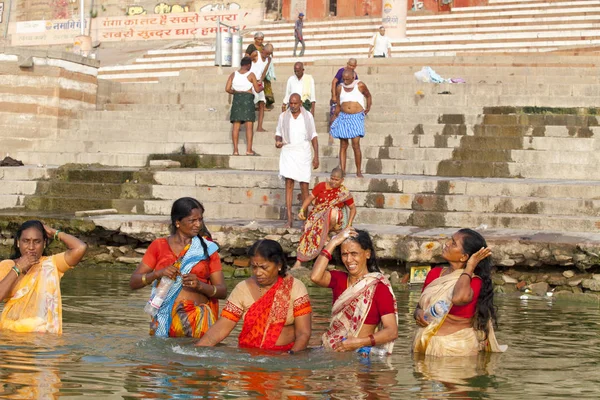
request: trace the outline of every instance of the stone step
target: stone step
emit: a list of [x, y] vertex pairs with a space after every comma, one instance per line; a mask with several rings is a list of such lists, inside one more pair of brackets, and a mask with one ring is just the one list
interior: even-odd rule
[[36, 192], [37, 184], [36, 180], [13, 180], [13, 174], [9, 173], [7, 177], [0, 177], [1, 182], [2, 180], [2, 185], [0, 185], [0, 196], [8, 196], [7, 198], [13, 198], [10, 196], [21, 195], [31, 195]]
[[152, 186], [147, 184], [135, 183], [133, 181], [129, 183], [97, 183], [93, 181], [86, 182], [58, 181], [39, 181], [37, 185], [36, 195], [44, 197], [58, 197], [99, 200], [128, 199], [152, 198]]
[[[447, 211], [421, 211], [368, 208], [361, 208], [357, 214], [356, 224], [366, 223], [378, 225], [410, 225], [422, 227], [448, 227], [485, 226], [493, 229], [502, 228], [553, 231], [565, 231], [596, 232], [600, 223], [600, 218], [584, 216], [577, 217], [549, 215], [503, 213], [487, 213]], [[232, 218], [248, 220], [265, 219], [277, 220], [283, 218], [285, 207], [239, 204], [231, 204], [219, 202], [203, 202], [206, 211], [206, 215], [216, 219], [225, 218]], [[172, 204], [172, 200], [164, 201], [152, 200], [145, 202], [145, 213], [153, 215], [168, 215]], [[298, 209], [294, 206], [294, 213]]]
[[21, 208], [24, 202], [25, 196], [21, 195], [13, 194], [0, 194], [0, 209], [6, 209]]
[[0, 166], [0, 179], [4, 180], [15, 181], [33, 181], [43, 179], [49, 179], [51, 171], [55, 168], [42, 167], [38, 167], [34, 165], [29, 165], [25, 164], [27, 165], [16, 167], [8, 167]]
[[[354, 191], [365, 192], [399, 193], [414, 194], [422, 193], [437, 194], [463, 194], [471, 196], [484, 196], [489, 195], [559, 199], [573, 199], [594, 200], [600, 198], [600, 180], [580, 180], [538, 179], [470, 178], [458, 177], [454, 178], [431, 176], [394, 175], [384, 174], [374, 175], [366, 174], [364, 178], [357, 178], [349, 174], [345, 179], [345, 185]], [[272, 189], [281, 187], [281, 180], [276, 172], [261, 171], [211, 170], [175, 170], [157, 171], [154, 175], [155, 182], [162, 187], [169, 186], [215, 188], [245, 188]], [[314, 172], [310, 187], [329, 177], [329, 172]]]
[[119, 154], [111, 153], [76, 153], [51, 151], [45, 152], [39, 151], [33, 152], [28, 150], [26, 151], [19, 151], [11, 152], [11, 157], [21, 160], [24, 164], [43, 165], [61, 165], [73, 163], [74, 164], [95, 164], [107, 166], [138, 167], [147, 165], [147, 154], [137, 154], [123, 153]]
[[26, 196], [24, 202], [24, 207], [28, 210], [73, 213], [77, 211], [100, 209], [109, 209], [114, 208], [120, 213], [126, 213], [133, 214], [143, 212], [144, 207], [143, 200], [133, 199], [102, 199], [86, 198], [58, 197], [45, 195], [41, 196]]
[[[361, 213], [364, 208], [391, 209], [423, 211], [473, 212], [482, 213], [496, 213], [585, 216], [600, 217], [600, 200], [588, 200], [565, 198], [551, 199], [532, 197], [498, 196], [491, 194], [474, 196], [462, 194], [393, 193], [372, 191], [361, 191], [352, 189], [355, 203]], [[272, 188], [246, 188], [245, 193], [240, 193], [242, 189], [235, 187], [219, 187], [169, 186], [155, 185], [152, 190], [152, 198], [172, 201], [182, 196], [189, 196], [199, 199], [203, 202], [272, 206], [285, 207], [284, 184], [280, 179], [278, 187]], [[296, 189], [294, 199], [299, 198], [300, 191]]]

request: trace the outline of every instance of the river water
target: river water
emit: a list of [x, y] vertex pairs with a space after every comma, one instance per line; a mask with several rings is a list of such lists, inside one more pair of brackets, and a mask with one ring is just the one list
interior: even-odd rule
[[[225, 346], [209, 349], [192, 347], [192, 341], [185, 339], [158, 339], [148, 337], [148, 322], [142, 310], [150, 290], [130, 291], [128, 285], [130, 270], [102, 268], [77, 268], [63, 277], [63, 336], [0, 332], [0, 399], [32, 399], [73, 398], [122, 399], [262, 398], [323, 399], [491, 399], [600, 398], [600, 311], [597, 305], [560, 304], [545, 300], [523, 300], [513, 297], [496, 297], [500, 317], [499, 342], [510, 345], [507, 353], [461, 359], [445, 358], [412, 360], [409, 350], [414, 325], [411, 312], [418, 298], [418, 290], [398, 292], [399, 334], [393, 355], [386, 360], [378, 359], [367, 361], [354, 354], [328, 353], [315, 349], [302, 355], [273, 355], [236, 349], [238, 327]], [[326, 327], [331, 304], [330, 290], [310, 288], [314, 311], [312, 345], [317, 346], [320, 335]]]

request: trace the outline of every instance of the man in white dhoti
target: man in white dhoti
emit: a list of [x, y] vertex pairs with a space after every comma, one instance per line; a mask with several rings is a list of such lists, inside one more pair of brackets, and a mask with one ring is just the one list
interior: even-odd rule
[[[311, 177], [311, 163], [313, 169], [319, 168], [318, 140], [313, 116], [301, 106], [301, 96], [295, 93], [290, 96], [288, 110], [282, 113], [279, 117], [276, 133], [276, 147], [281, 149], [280, 160], [280, 176], [285, 178], [287, 227], [292, 227], [293, 221], [291, 208], [295, 180], [300, 183], [302, 202], [309, 196], [309, 184]], [[314, 152], [311, 152], [311, 145]]]

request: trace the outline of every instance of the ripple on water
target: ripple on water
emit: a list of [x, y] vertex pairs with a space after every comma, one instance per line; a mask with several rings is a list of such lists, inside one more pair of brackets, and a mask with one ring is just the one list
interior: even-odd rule
[[[597, 307], [553, 303], [545, 299], [497, 298], [500, 325], [497, 335], [501, 343], [510, 345], [508, 352], [500, 355], [483, 354], [473, 358], [411, 358], [410, 347], [413, 329], [412, 310], [420, 294], [415, 291], [397, 293], [399, 309], [399, 335], [392, 358], [365, 360], [355, 354], [331, 353], [316, 349], [290, 356], [238, 349], [236, 343], [239, 325], [223, 347], [197, 348], [190, 339], [161, 339], [148, 336], [148, 321], [142, 310], [149, 290], [131, 292], [127, 286], [131, 271], [102, 268], [80, 268], [66, 274], [63, 280], [64, 336], [0, 333], [0, 374], [3, 384], [0, 388], [0, 398], [53, 398], [62, 396], [96, 398], [284, 398], [292, 397], [338, 399], [439, 399], [492, 398], [497, 399], [598, 398], [600, 394], [600, 334], [600, 312]], [[319, 345], [319, 335], [327, 326], [331, 304], [330, 291], [310, 288], [314, 311], [312, 346]]]

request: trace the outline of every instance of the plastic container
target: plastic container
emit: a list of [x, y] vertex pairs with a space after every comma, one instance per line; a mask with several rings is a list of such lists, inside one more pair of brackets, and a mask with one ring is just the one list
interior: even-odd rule
[[424, 319], [429, 323], [442, 319], [448, 312], [450, 308], [448, 303], [444, 300], [440, 300], [433, 304], [429, 309], [424, 311]]
[[381, 357], [386, 356], [388, 355], [386, 350], [380, 347], [376, 347], [366, 346], [360, 348], [356, 350], [357, 353], [366, 358], [366, 357], [377, 356]]
[[174, 282], [173, 280], [165, 276], [163, 276], [155, 291], [154, 296], [150, 298], [143, 310], [148, 314], [153, 317], [157, 314], [160, 307], [164, 301], [168, 293]]

